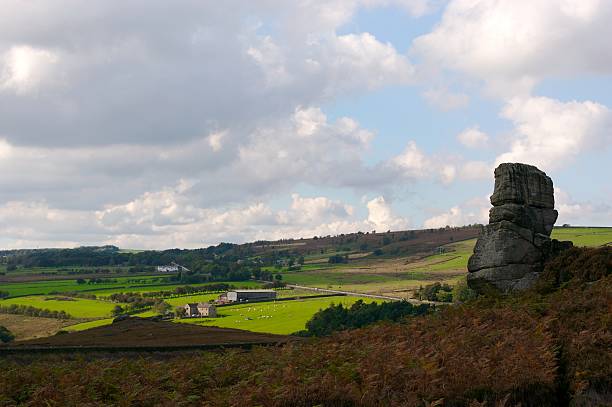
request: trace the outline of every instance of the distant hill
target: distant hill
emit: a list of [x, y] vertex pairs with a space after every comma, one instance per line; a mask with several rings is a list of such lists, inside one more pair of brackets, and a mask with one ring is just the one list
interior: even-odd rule
[[222, 258], [233, 261], [254, 256], [275, 256], [292, 255], [297, 256], [325, 252], [371, 252], [384, 247], [388, 255], [407, 255], [428, 252], [439, 246], [453, 242], [477, 237], [481, 230], [481, 225], [461, 227], [451, 227], [436, 229], [377, 232], [360, 232], [330, 236], [318, 236], [311, 238], [285, 239], [274, 241], [259, 241], [242, 244], [223, 243], [205, 248], [195, 249], [180, 249], [133, 251], [121, 250], [114, 246], [87, 246], [70, 249], [28, 249], [0, 251], [0, 259], [8, 268], [59, 267], [156, 266], [176, 262], [191, 268], [204, 261], [212, 261]]

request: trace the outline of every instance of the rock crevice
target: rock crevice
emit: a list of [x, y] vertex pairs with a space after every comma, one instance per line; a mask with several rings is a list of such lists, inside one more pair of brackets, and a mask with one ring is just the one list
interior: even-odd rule
[[552, 180], [545, 173], [533, 166], [519, 163], [504, 163], [495, 168], [495, 185], [491, 201], [493, 206], [489, 213], [489, 223], [485, 228], [483, 235], [477, 241], [474, 251], [468, 262], [468, 285], [481, 293], [490, 287], [503, 292], [507, 292], [527, 289], [536, 281], [546, 260], [560, 251], [571, 246], [571, 242], [560, 242], [549, 238], [558, 215], [554, 207], [554, 193]]

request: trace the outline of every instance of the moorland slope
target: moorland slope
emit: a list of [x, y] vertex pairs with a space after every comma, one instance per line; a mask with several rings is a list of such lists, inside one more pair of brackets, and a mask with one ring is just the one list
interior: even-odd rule
[[151, 357], [85, 360], [35, 356], [29, 360], [5, 358], [0, 376], [0, 402], [5, 405], [27, 404], [32, 405], [184, 405], [228, 406], [235, 405], [295, 406], [553, 406], [572, 405], [576, 406], [609, 405], [612, 401], [612, 337], [610, 316], [612, 312], [612, 248], [595, 249], [575, 248], [564, 253], [547, 265], [538, 286], [524, 293], [480, 298], [461, 305], [445, 307], [427, 316], [409, 318], [400, 323], [383, 323], [318, 339], [271, 348], [258, 348], [248, 351], [205, 352], [159, 360]]

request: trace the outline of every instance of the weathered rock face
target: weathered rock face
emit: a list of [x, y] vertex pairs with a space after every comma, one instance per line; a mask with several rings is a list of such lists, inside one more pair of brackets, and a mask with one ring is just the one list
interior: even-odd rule
[[552, 180], [543, 172], [533, 166], [515, 163], [499, 164], [495, 171], [495, 186], [491, 201], [493, 207], [489, 213], [489, 225], [486, 226], [483, 234], [478, 240], [468, 263], [468, 285], [479, 292], [492, 288], [505, 292], [527, 289], [536, 281], [546, 260], [560, 251], [571, 246], [571, 242], [559, 242], [549, 238], [558, 214], [554, 207], [554, 194]]

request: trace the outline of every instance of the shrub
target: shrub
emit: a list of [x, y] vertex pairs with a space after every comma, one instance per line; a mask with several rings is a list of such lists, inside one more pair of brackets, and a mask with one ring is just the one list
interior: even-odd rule
[[466, 279], [462, 277], [456, 284], [453, 288], [452, 293], [452, 299], [453, 301], [462, 303], [476, 298], [478, 294], [473, 290], [468, 287]]
[[0, 342], [5, 343], [12, 342], [15, 338], [15, 337], [6, 327], [2, 326], [0, 326]]
[[31, 306], [11, 304], [12, 305], [4, 306], [0, 305], [0, 313], [7, 314], [24, 315], [36, 317], [54, 318], [61, 319], [69, 319], [73, 317], [69, 314], [64, 311], [53, 311], [46, 309], [42, 309]]
[[546, 263], [543, 271], [536, 286], [536, 290], [542, 293], [551, 292], [563, 285], [573, 280], [577, 282], [592, 282], [603, 278], [612, 274], [612, 247], [607, 246], [599, 248], [573, 247], [562, 252], [554, 258]]
[[343, 255], [337, 254], [329, 257], [328, 262], [328, 263], [332, 264], [343, 263], [348, 263], [348, 257], [347, 255]]
[[306, 324], [306, 331], [299, 332], [301, 336], [325, 336], [337, 331], [358, 328], [380, 321], [396, 321], [408, 315], [421, 315], [427, 312], [431, 308], [427, 305], [414, 306], [406, 301], [375, 303], [365, 303], [360, 299], [349, 307], [345, 307], [341, 304], [331, 306], [323, 310], [318, 311]]
[[447, 284], [442, 284], [438, 282], [426, 286], [423, 288], [422, 286], [416, 293], [416, 298], [419, 298], [421, 300], [433, 301], [448, 302], [452, 302], [452, 287]]
[[124, 313], [124, 309], [121, 306], [117, 305], [116, 305], [111, 312], [111, 314], [114, 318], [115, 317], [122, 315]]

